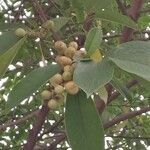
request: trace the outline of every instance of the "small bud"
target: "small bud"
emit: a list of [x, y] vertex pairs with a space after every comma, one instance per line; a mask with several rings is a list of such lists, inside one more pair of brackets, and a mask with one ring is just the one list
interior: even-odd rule
[[56, 94], [62, 94], [64, 91], [64, 87], [60, 85], [56, 85], [58, 86], [55, 86], [54, 91]]
[[72, 80], [72, 73], [67, 71], [65, 71], [62, 75], [62, 77], [64, 81], [68, 81]]
[[50, 79], [50, 83], [54, 86], [61, 84], [63, 82], [62, 75], [57, 73], [58, 74], [56, 74]]
[[44, 28], [50, 30], [48, 29], [53, 29], [54, 27], [54, 22], [52, 20], [48, 20], [41, 26]]
[[73, 47], [67, 47], [69, 48], [65, 49], [65, 53], [64, 51], [65, 56], [72, 58], [73, 58], [74, 54], [75, 56], [76, 49]]
[[45, 99], [50, 99], [52, 97], [52, 93], [50, 91], [46, 90], [44, 90], [41, 94], [42, 99], [47, 100]]
[[69, 47], [73, 47], [77, 50], [78, 49], [78, 45], [77, 42], [73, 41], [69, 43]]
[[18, 28], [15, 32], [15, 35], [19, 37], [24, 37], [26, 35], [26, 31], [22, 28]]
[[79, 89], [79, 87], [72, 81], [70, 81], [65, 84], [65, 88], [66, 92], [68, 92], [70, 94], [74, 95], [78, 93]]
[[48, 106], [50, 109], [56, 109], [59, 105], [59, 104], [55, 99], [51, 99], [50, 101], [49, 99]]
[[56, 62], [64, 66], [69, 65], [73, 64], [72, 63], [72, 60], [69, 58], [65, 56], [57, 56], [56, 58]]

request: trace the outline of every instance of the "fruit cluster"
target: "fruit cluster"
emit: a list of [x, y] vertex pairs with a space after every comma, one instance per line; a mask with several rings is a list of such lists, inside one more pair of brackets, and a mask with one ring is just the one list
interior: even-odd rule
[[41, 93], [43, 99], [45, 99], [49, 100], [48, 105], [51, 109], [54, 109], [58, 107], [61, 102], [64, 98], [64, 92], [66, 92], [73, 95], [77, 94], [79, 90], [79, 88], [75, 83], [73, 80], [73, 74], [75, 66], [75, 64], [74, 62], [77, 57], [83, 57], [85, 54], [85, 52], [80, 50], [78, 50], [78, 44], [74, 41], [70, 42], [68, 45], [68, 47], [64, 42], [60, 41], [56, 41], [58, 42], [55, 42], [54, 46], [58, 54], [55, 60], [56, 60], [57, 63], [61, 65], [63, 69], [61, 74], [58, 73], [53, 76], [50, 80], [50, 84], [52, 87], [51, 91], [48, 91], [46, 90]]

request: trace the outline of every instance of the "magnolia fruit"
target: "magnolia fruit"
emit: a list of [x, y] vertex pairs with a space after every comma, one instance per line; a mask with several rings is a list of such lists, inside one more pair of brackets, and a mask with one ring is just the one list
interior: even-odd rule
[[41, 94], [42, 99], [47, 100], [45, 99], [50, 99], [52, 97], [52, 93], [50, 91], [46, 90], [44, 90]]
[[65, 56], [72, 58], [73, 58], [74, 54], [75, 56], [76, 49], [75, 48], [70, 46], [71, 47], [67, 47], [69, 48], [65, 49], [64, 55], [65, 53]]
[[79, 87], [72, 81], [70, 81], [65, 84], [65, 89], [67, 93], [74, 95], [78, 93], [79, 89]]
[[52, 99], [48, 101], [48, 107], [51, 109], [56, 109], [59, 105], [59, 103], [54, 99]]
[[66, 66], [64, 66], [64, 72], [68, 72], [73, 73], [73, 69], [74, 70], [72, 66], [68, 65]]
[[64, 87], [60, 85], [56, 85], [58, 86], [55, 86], [54, 91], [56, 94], [62, 94], [64, 91]]
[[15, 32], [15, 35], [19, 37], [24, 37], [26, 35], [26, 31], [22, 28], [18, 28]]
[[69, 43], [69, 47], [73, 47], [77, 50], [78, 49], [78, 45], [77, 42], [73, 41]]
[[63, 81], [62, 75], [57, 73], [58, 74], [56, 74], [50, 79], [50, 83], [54, 86], [61, 84]]
[[73, 64], [72, 63], [72, 60], [69, 58], [65, 56], [57, 56], [56, 58], [56, 62], [64, 66], [69, 65]]
[[64, 81], [68, 81], [72, 80], [72, 73], [68, 71], [65, 71], [62, 75], [62, 77]]
[[66, 44], [62, 41], [57, 41], [56, 43], [55, 41], [54, 47], [59, 50], [65, 50], [67, 48]]

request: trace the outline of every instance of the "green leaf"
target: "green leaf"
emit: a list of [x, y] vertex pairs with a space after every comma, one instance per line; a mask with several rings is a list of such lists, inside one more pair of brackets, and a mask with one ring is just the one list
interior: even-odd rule
[[102, 41], [102, 31], [100, 27], [97, 27], [93, 28], [88, 32], [85, 43], [85, 46], [84, 46], [89, 55], [92, 55], [96, 50], [100, 48], [100, 45]]
[[50, 64], [51, 65], [47, 65], [49, 66], [39, 68], [32, 71], [16, 85], [10, 93], [8, 97], [7, 105], [6, 108], [10, 109], [16, 106], [25, 99], [32, 95], [35, 92], [44, 84], [45, 84], [48, 79], [49, 79], [58, 72], [60, 71], [60, 67], [58, 65], [54, 65]]
[[94, 63], [93, 61], [82, 61], [77, 64], [74, 74], [74, 80], [79, 87], [89, 96], [98, 89], [106, 84], [112, 79], [114, 71], [113, 67], [110, 65], [109, 61], [105, 60], [102, 60], [102, 61], [98, 63]]
[[138, 41], [131, 41], [133, 42], [129, 42], [119, 45], [114, 52], [112, 56], [110, 56], [110, 58], [117, 66], [126, 71], [137, 75], [149, 81], [150, 81], [150, 42]]
[[62, 27], [66, 25], [66, 24], [69, 20], [69, 18], [63, 17], [58, 17], [60, 18], [51, 19], [54, 21], [55, 27], [55, 31], [59, 31]]
[[8, 32], [3, 32], [1, 36], [0, 34], [0, 56], [2, 54], [10, 48], [15, 44], [16, 44], [16, 42], [20, 39], [18, 38], [17, 37], [14, 33], [15, 32], [10, 31]]
[[129, 91], [118, 79], [114, 77], [111, 82], [111, 83], [116, 90], [124, 97], [128, 100], [131, 101], [132, 99], [132, 97]]
[[103, 100], [105, 104], [107, 104], [108, 94], [107, 90], [106, 90], [105, 86], [103, 86], [99, 89], [98, 90], [98, 94], [102, 100]]
[[107, 10], [103, 11], [101, 10], [97, 11], [96, 15], [99, 19], [100, 18], [104, 20], [108, 20], [109, 21], [118, 23], [124, 26], [131, 27], [129, 28], [137, 29], [137, 26], [135, 22], [130, 18], [124, 15], [123, 15], [116, 10], [112, 11], [111, 9], [109, 10], [105, 9]]
[[83, 1], [79, 0], [71, 0], [71, 5], [72, 3], [73, 8], [75, 11], [78, 22], [83, 22], [84, 20], [84, 10]]
[[0, 78], [4, 75], [7, 70], [7, 69], [9, 65], [13, 60], [16, 55], [23, 44], [25, 42], [26, 38], [25, 37], [23, 38], [17, 42], [17, 43], [4, 53], [1, 55], [0, 56]]
[[67, 136], [73, 150], [104, 150], [104, 132], [101, 120], [100, 121], [100, 117], [96, 109], [93, 101], [91, 98], [87, 99], [86, 96], [86, 94], [82, 91], [81, 90], [78, 94], [74, 95], [67, 95], [66, 106], [65, 118], [65, 122], [67, 134]]

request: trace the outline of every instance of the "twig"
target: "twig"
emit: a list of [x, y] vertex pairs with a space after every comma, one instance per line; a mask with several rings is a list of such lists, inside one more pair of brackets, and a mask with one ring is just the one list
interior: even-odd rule
[[31, 150], [33, 149], [35, 145], [37, 140], [37, 136], [41, 129], [43, 124], [44, 124], [45, 119], [49, 111], [49, 109], [47, 105], [47, 101], [45, 101], [40, 111], [39, 112], [37, 119], [37, 120], [33, 126], [33, 129], [30, 130], [29, 133], [27, 141], [27, 144], [24, 145], [24, 150]]
[[[140, 14], [140, 12], [144, 3], [145, 0], [133, 0], [133, 2], [131, 8], [129, 9], [128, 16], [129, 16], [135, 21], [137, 21]], [[134, 29], [132, 29], [128, 27], [124, 27], [121, 38], [121, 42], [126, 42], [132, 40], [133, 34]]]
[[12, 122], [12, 121], [3, 125], [0, 125], [0, 131], [6, 129], [7, 127], [11, 127], [17, 125], [18, 125], [31, 118], [32, 118], [32, 117], [37, 115], [39, 110], [37, 110], [31, 113], [26, 116], [24, 116], [24, 117], [19, 119], [14, 122]]
[[145, 113], [149, 111], [150, 111], [150, 107], [147, 107], [143, 108], [137, 111], [133, 111], [122, 115], [120, 115], [117, 117], [116, 117], [110, 121], [104, 124], [104, 128], [106, 129], [111, 127], [116, 124], [120, 123], [122, 121], [133, 118], [134, 117], [143, 114], [141, 113]]

